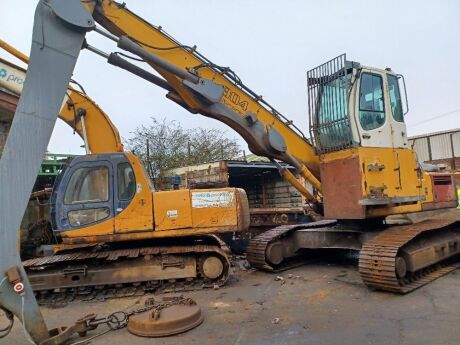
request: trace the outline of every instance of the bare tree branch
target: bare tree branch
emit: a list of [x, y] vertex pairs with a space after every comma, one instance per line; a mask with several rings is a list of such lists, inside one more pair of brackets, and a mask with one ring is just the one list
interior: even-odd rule
[[[148, 126], [140, 126], [132, 133], [132, 137], [127, 140], [127, 147], [140, 157], [153, 179], [160, 177], [167, 170], [183, 166], [206, 163], [219, 160], [232, 159], [236, 159], [241, 149], [236, 139], [227, 138], [226, 132], [220, 130], [203, 128], [185, 129], [177, 121], [169, 121], [165, 118], [159, 120], [152, 117], [152, 123]], [[147, 143], [149, 146], [149, 156], [147, 156]]]

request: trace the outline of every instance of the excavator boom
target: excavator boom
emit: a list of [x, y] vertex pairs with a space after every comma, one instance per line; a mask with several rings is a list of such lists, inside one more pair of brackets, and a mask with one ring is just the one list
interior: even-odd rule
[[[129, 38], [143, 49], [157, 57], [157, 63], [149, 61], [153, 68], [159, 72], [175, 90], [169, 97], [177, 101], [192, 111], [215, 118], [226, 123], [233, 128], [246, 139], [250, 147], [255, 153], [275, 158], [279, 156], [289, 161], [288, 156], [292, 156], [297, 160], [307, 165], [311, 169], [318, 172], [318, 161], [313, 148], [300, 130], [260, 96], [247, 87], [236, 74], [229, 68], [216, 65], [197, 51], [197, 47], [182, 45], [166, 33], [163, 28], [150, 24], [117, 2], [104, 0], [99, 2], [94, 9], [93, 17], [100, 25], [116, 36]], [[217, 109], [199, 101], [190, 89], [195, 85], [200, 79], [210, 81], [223, 87], [222, 96], [217, 103], [238, 115], [244, 122], [232, 117], [217, 113]], [[268, 134], [272, 131], [283, 138], [285, 148], [275, 147], [263, 144], [251, 128], [258, 122]], [[179, 76], [159, 66], [161, 60], [166, 61], [179, 71], [185, 72], [189, 71], [188, 75]], [[183, 83], [184, 79], [188, 81]]]
[[[58, 117], [70, 126], [83, 140], [88, 152], [94, 154], [116, 152], [123, 152], [123, 145], [118, 131], [106, 113], [82, 90], [78, 90], [69, 84]], [[6, 60], [0, 59], [0, 68], [4, 69], [9, 77], [5, 79], [0, 79], [0, 85], [15, 94], [20, 95], [22, 91], [23, 84], [14, 81], [20, 79], [21, 81], [25, 80], [26, 70]], [[0, 39], [0, 47], [20, 60], [28, 64], [30, 59], [27, 56], [4, 41]], [[74, 82], [77, 86], [80, 84]]]
[[[301, 175], [314, 186], [317, 192], [321, 192], [321, 184], [319, 178], [319, 160], [314, 148], [299, 129], [259, 95], [246, 86], [231, 68], [216, 65], [197, 51], [196, 47], [182, 45], [166, 33], [162, 28], [152, 25], [127, 9], [125, 5], [109, 0], [105, 0], [97, 3], [94, 7], [86, 6], [93, 11], [93, 18], [112, 35], [96, 27], [96, 31], [117, 42], [118, 47], [137, 55], [152, 66], [164, 79], [169, 88], [159, 85], [168, 90], [167, 97], [193, 113], [198, 113], [219, 120], [237, 131], [246, 141], [251, 151], [256, 154], [265, 156], [273, 160], [278, 159], [296, 167]], [[303, 186], [295, 181], [294, 176], [287, 170], [280, 170], [281, 174], [309, 200], [315, 202], [319, 201], [319, 193], [315, 196]], [[86, 43], [85, 47], [98, 54], [105, 56], [98, 50]], [[114, 53], [106, 56], [109, 63], [113, 63]]]

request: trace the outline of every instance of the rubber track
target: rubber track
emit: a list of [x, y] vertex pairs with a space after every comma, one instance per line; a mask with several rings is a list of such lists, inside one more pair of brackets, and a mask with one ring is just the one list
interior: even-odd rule
[[286, 259], [279, 265], [275, 266], [268, 262], [266, 255], [266, 249], [269, 244], [274, 242], [287, 236], [291, 233], [297, 230], [319, 228], [321, 227], [332, 226], [338, 223], [334, 220], [322, 220], [315, 222], [292, 225], [285, 225], [274, 228], [256, 236], [250, 240], [246, 253], [248, 262], [255, 268], [272, 272], [278, 272], [303, 265], [308, 259], [299, 255], [297, 256]]
[[364, 283], [369, 287], [381, 290], [403, 294], [410, 292], [454, 270], [459, 267], [458, 263], [448, 265], [439, 263], [415, 273], [411, 274], [410, 278], [400, 279], [396, 276], [395, 263], [397, 254], [402, 247], [423, 233], [435, 231], [441, 231], [450, 227], [456, 222], [448, 219], [447, 219], [445, 220], [429, 220], [412, 225], [396, 226], [384, 231], [371, 240], [367, 241], [363, 246], [360, 252], [359, 261], [359, 272]]
[[[216, 254], [225, 259], [225, 271], [222, 277], [216, 280], [210, 281], [206, 281], [201, 277], [197, 277], [194, 281], [180, 282], [174, 282], [156, 281], [153, 279], [147, 282], [133, 282], [130, 287], [125, 284], [121, 286], [115, 282], [103, 286], [81, 287], [76, 286], [55, 291], [46, 290], [39, 293], [38, 297], [42, 304], [52, 304], [57, 300], [66, 302], [73, 301], [78, 296], [87, 296], [87, 300], [96, 299], [98, 295], [104, 298], [123, 297], [137, 295], [141, 295], [147, 292], [161, 290], [164, 292], [175, 292], [188, 291], [217, 286], [221, 287], [225, 284], [229, 277], [230, 269], [230, 262], [226, 253], [223, 249], [215, 245], [185, 245], [181, 246], [147, 247], [125, 249], [108, 250], [96, 252], [80, 251], [63, 254], [57, 254], [52, 256], [29, 259], [23, 262], [25, 268], [28, 275], [33, 275], [35, 269], [49, 266], [54, 267], [61, 264], [70, 265], [83, 263], [87, 264], [94, 260], [116, 261], [122, 259], [138, 258], [147, 255], [165, 255]], [[198, 266], [196, 271], [200, 272]]]

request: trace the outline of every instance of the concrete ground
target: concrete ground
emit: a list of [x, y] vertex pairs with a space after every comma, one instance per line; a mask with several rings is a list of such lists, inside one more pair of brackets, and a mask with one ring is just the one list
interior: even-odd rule
[[[402, 296], [368, 290], [361, 282], [356, 266], [337, 259], [332, 262], [319, 262], [283, 272], [284, 282], [275, 280], [276, 275], [252, 270], [246, 272], [235, 267], [235, 275], [226, 287], [215, 290], [205, 290], [186, 293], [201, 305], [206, 320], [197, 328], [178, 336], [154, 339], [141, 338], [130, 334], [126, 329], [110, 332], [92, 340], [91, 344], [131, 345], [144, 344], [210, 344], [229, 345], [258, 344], [320, 344], [329, 345], [338, 344], [421, 345], [460, 344], [460, 338], [460, 271], [454, 272], [408, 295]], [[112, 312], [142, 306], [147, 296], [137, 298], [114, 299], [103, 302], [85, 302], [73, 303], [61, 308], [41, 308], [49, 328], [70, 324], [81, 316], [94, 312], [102, 316]], [[0, 344], [11, 345], [29, 344], [22, 333], [21, 323], [17, 322], [8, 338], [0, 340]], [[102, 326], [89, 335], [93, 335], [105, 329]], [[0, 317], [0, 328], [6, 323]]]

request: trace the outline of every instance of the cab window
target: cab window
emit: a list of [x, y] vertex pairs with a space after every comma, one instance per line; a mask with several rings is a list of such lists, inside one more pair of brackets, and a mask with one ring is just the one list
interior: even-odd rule
[[382, 77], [378, 75], [367, 73], [363, 73], [361, 77], [359, 110], [359, 120], [363, 129], [366, 130], [372, 130], [381, 127], [385, 121], [385, 114]]
[[136, 189], [136, 184], [133, 170], [131, 166], [128, 162], [118, 164], [117, 169], [118, 191], [118, 196], [119, 200], [128, 200], [132, 199], [135, 193]]
[[399, 85], [397, 76], [389, 75], [387, 77], [388, 83], [389, 95], [392, 114], [394, 119], [399, 122], [403, 122], [404, 121], [403, 117], [403, 113], [402, 104]]
[[100, 208], [76, 210], [68, 212], [69, 224], [74, 227], [82, 226], [94, 223], [105, 219], [109, 217], [110, 213], [110, 209], [106, 207]]
[[95, 202], [105, 202], [109, 200], [109, 171], [107, 167], [103, 166], [97, 167], [83, 167], [76, 170], [71, 177], [65, 192], [64, 203], [68, 204]]
[[348, 91], [351, 75], [345, 75], [325, 83], [320, 90], [319, 111], [317, 137], [322, 150], [328, 151], [349, 146], [352, 141], [352, 134], [350, 128], [348, 112]]

